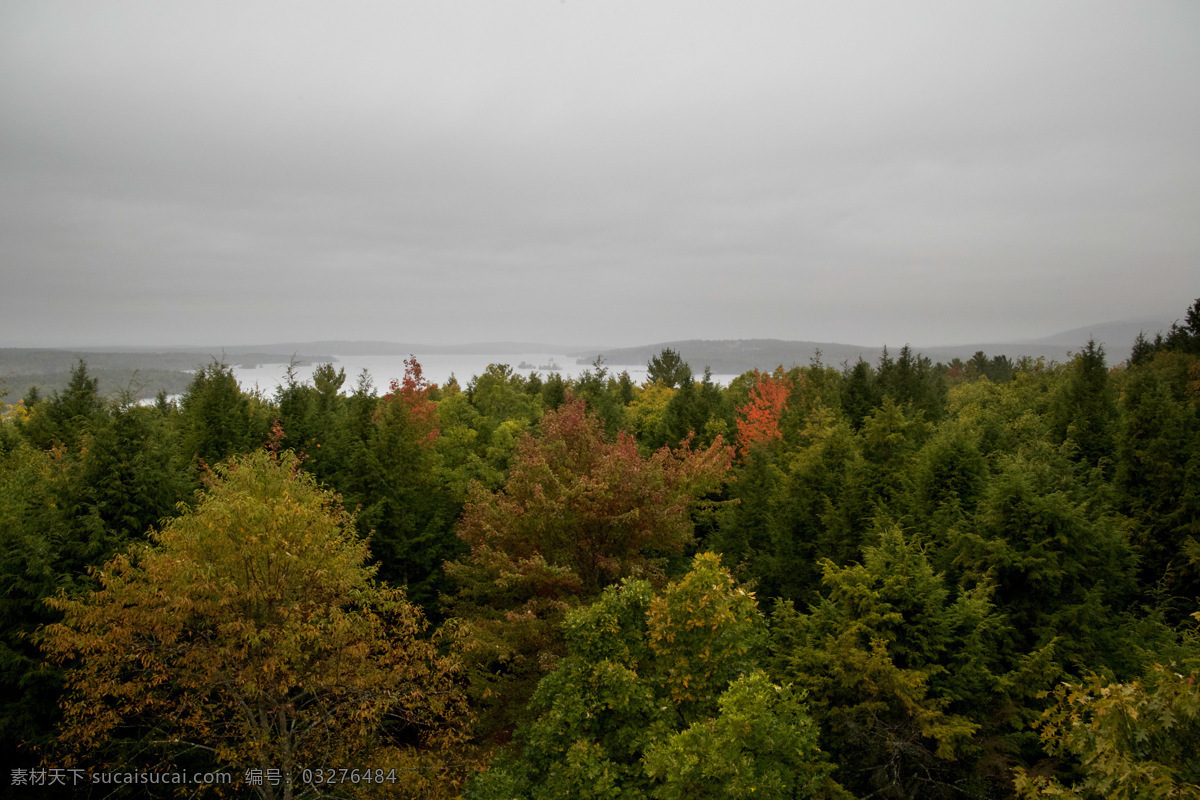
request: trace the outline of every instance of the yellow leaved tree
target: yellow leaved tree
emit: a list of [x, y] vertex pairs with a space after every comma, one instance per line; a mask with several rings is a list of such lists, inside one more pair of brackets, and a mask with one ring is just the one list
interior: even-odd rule
[[[376, 583], [366, 547], [337, 498], [300, 470], [295, 455], [257, 452], [219, 467], [198, 502], [151, 534], [149, 542], [114, 558], [98, 574], [100, 589], [81, 597], [60, 596], [49, 603], [63, 614], [62, 622], [45, 628], [40, 639], [49, 659], [68, 668], [60, 741], [77, 764], [103, 767], [191, 763], [232, 770], [240, 781], [246, 770], [277, 773], [281, 779], [252, 787], [264, 798], [313, 796], [334, 788], [343, 796], [369, 787], [360, 777], [369, 769], [374, 789], [426, 797], [453, 790], [454, 778], [444, 755], [461, 735], [467, 709], [455, 682], [455, 667], [422, 635], [427, 624], [401, 591]], [[332, 767], [359, 769], [359, 785], [318, 786]], [[244, 797], [245, 785], [229, 788]]]

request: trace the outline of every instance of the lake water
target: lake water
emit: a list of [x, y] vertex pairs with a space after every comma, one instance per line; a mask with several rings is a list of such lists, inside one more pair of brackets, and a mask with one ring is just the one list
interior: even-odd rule
[[[536, 371], [544, 380], [551, 372], [540, 367], [555, 364], [564, 378], [578, 378], [584, 371], [593, 369], [592, 364], [577, 364], [575, 358], [559, 353], [531, 353], [496, 355], [472, 354], [417, 354], [417, 358], [427, 381], [443, 385], [453, 375], [464, 389], [472, 377], [483, 373], [491, 363], [507, 364], [517, 373], [525, 375]], [[354, 390], [360, 373], [365, 369], [370, 374], [376, 394], [386, 392], [391, 381], [402, 379], [405, 370], [404, 361], [407, 356], [364, 355], [360, 356], [337, 356], [333, 367], [345, 370], [346, 378], [342, 391], [348, 393]], [[259, 390], [270, 397], [283, 382], [287, 369], [287, 364], [263, 364], [252, 368], [234, 367], [232, 371], [244, 390]], [[607, 365], [614, 375], [627, 370], [636, 384], [646, 380], [646, 369], [644, 365]], [[296, 366], [296, 376], [302, 382], [311, 382], [314, 365]], [[714, 382], [726, 384], [736, 376], [730, 375], [713, 375]], [[519, 369], [522, 362], [535, 368]]]

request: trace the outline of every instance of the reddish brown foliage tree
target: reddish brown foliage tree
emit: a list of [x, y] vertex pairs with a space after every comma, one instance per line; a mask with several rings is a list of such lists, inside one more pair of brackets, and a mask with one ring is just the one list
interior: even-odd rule
[[424, 378], [422, 367], [413, 355], [405, 360], [405, 373], [403, 379], [399, 381], [393, 379], [390, 384], [389, 391], [383, 398], [385, 404], [378, 414], [385, 414], [389, 405], [399, 401], [407, 411], [408, 423], [418, 435], [417, 440], [419, 444], [432, 444], [440, 434], [437, 427], [436, 404], [429, 397], [431, 391], [434, 387]]
[[647, 458], [641, 456], [634, 438], [622, 432], [609, 441], [596, 417], [586, 412], [584, 401], [572, 398], [542, 419], [540, 437], [526, 436], [517, 449], [506, 486], [494, 493], [477, 488], [467, 505], [457, 533], [472, 548], [468, 557], [445, 566], [460, 591], [452, 600], [453, 615], [463, 620], [462, 640], [475, 657], [477, 694], [485, 700], [497, 679], [504, 684], [505, 705], [515, 708], [549, 668], [560, 648], [560, 626], [565, 610], [580, 598], [594, 597], [605, 587], [631, 575], [660, 580], [665, 557], [681, 552], [693, 537], [691, 510], [697, 498], [721, 486], [730, 467], [733, 451], [718, 438], [708, 449], [693, 450], [688, 441], [675, 450], [663, 448]]

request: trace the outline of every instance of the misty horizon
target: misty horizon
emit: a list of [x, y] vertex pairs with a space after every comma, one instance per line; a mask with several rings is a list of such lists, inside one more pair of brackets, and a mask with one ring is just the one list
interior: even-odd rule
[[1155, 320], [1119, 320], [1017, 339], [988, 341], [929, 342], [921, 343], [889, 341], [879, 342], [781, 339], [773, 337], [749, 339], [670, 339], [626, 345], [585, 344], [557, 341], [428, 341], [416, 342], [344, 339], [303, 341], [229, 342], [218, 344], [200, 344], [192, 342], [168, 344], [96, 344], [70, 343], [32, 347], [38, 349], [90, 352], [153, 351], [173, 351], [184, 352], [228, 349], [231, 353], [261, 352], [277, 353], [298, 347], [335, 354], [338, 347], [351, 346], [350, 352], [359, 352], [364, 348], [376, 348], [389, 353], [415, 348], [430, 352], [441, 351], [478, 354], [516, 354], [526, 352], [557, 352], [568, 353], [670, 346], [689, 341], [761, 341], [872, 348], [909, 346], [918, 351], [992, 345], [1004, 346], [1049, 344], [1082, 345], [1092, 338], [1101, 343], [1108, 336], [1115, 336], [1119, 348], [1127, 348], [1139, 331], [1152, 340], [1157, 333], [1165, 333], [1183, 317], [1177, 314], [1171, 321]]

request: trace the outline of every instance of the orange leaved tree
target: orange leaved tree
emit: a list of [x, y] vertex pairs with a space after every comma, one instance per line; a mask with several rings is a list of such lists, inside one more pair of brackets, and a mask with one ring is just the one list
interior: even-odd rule
[[281, 779], [254, 787], [263, 798], [296, 798], [313, 792], [305, 768], [353, 766], [427, 797], [446, 781], [442, 766], [423, 753], [454, 740], [466, 713], [463, 697], [455, 690], [454, 669], [421, 634], [426, 623], [401, 592], [375, 583], [365, 547], [338, 499], [300, 470], [295, 455], [257, 452], [220, 467], [198, 502], [151, 535], [151, 541], [111, 560], [99, 573], [100, 590], [78, 598], [62, 596], [49, 602], [64, 618], [43, 630], [42, 645], [50, 658], [68, 668], [61, 742], [77, 764], [113, 766], [115, 758], [130, 767], [186, 762], [224, 769], [277, 771]]
[[751, 390], [748, 402], [737, 410], [738, 420], [737, 438], [740, 452], [744, 453], [756, 445], [781, 438], [780, 424], [792, 387], [792, 382], [779, 366], [774, 374], [756, 373], [757, 380]]

